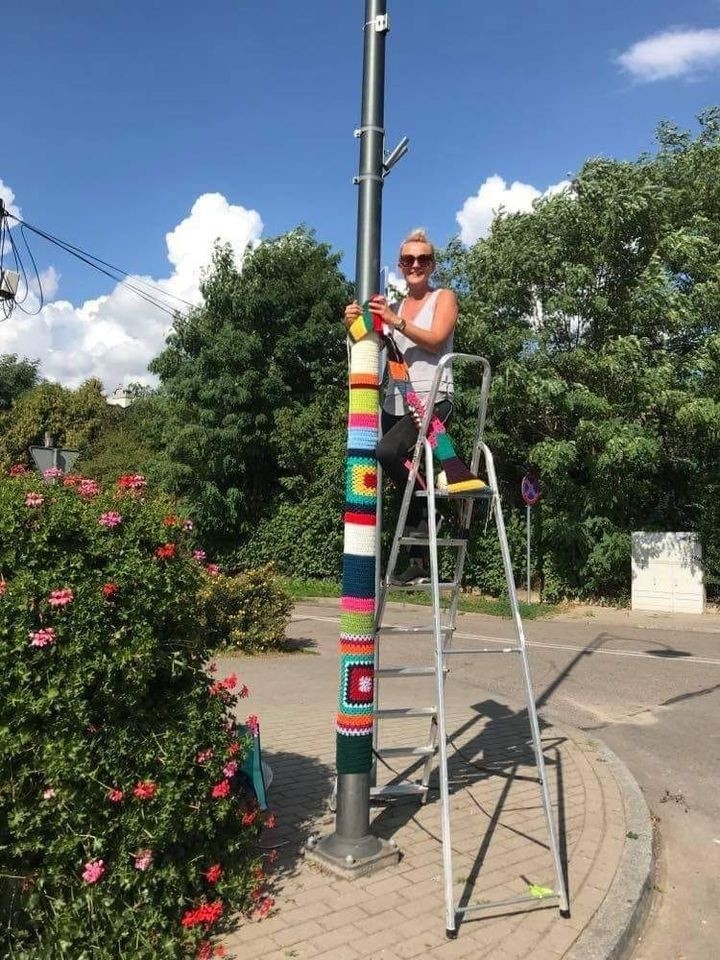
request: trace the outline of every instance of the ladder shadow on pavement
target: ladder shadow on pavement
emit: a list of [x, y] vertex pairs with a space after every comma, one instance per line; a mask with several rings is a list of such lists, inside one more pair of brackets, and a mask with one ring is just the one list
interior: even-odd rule
[[[478, 833], [480, 845], [466, 879], [458, 907], [467, 905], [487, 857], [493, 837], [500, 831], [506, 831], [551, 853], [548, 843], [518, 827], [503, 821], [503, 815], [541, 809], [539, 791], [528, 807], [512, 805], [511, 790], [516, 785], [538, 783], [527, 708], [513, 711], [508, 705], [490, 698], [471, 705], [472, 716], [448, 734], [449, 759], [448, 768], [449, 792], [451, 796], [466, 791], [473, 805], [485, 821]], [[566, 737], [553, 733], [551, 726], [539, 716], [544, 755], [547, 774], [554, 772], [560, 854], [566, 881], [568, 874], [567, 837], [561, 750]], [[441, 846], [438, 817], [437, 831], [418, 821], [418, 801], [396, 799], [377, 804], [378, 813], [372, 821], [372, 833], [389, 840], [411, 821]], [[499, 794], [490, 803], [481, 801], [471, 792], [474, 786], [485, 784], [493, 779], [503, 783]], [[423, 760], [418, 760], [401, 770], [393, 771], [393, 783], [405, 781], [422, 772]], [[438, 772], [436, 768], [431, 776], [427, 807], [439, 806]], [[489, 912], [487, 918], [524, 912], [506, 908], [504, 913]], [[555, 906], [539, 900], [537, 908]]]

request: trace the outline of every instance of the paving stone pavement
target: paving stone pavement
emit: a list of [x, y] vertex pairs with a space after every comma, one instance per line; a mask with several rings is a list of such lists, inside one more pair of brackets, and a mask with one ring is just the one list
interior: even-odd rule
[[[433, 773], [428, 803], [397, 801], [372, 811], [372, 833], [396, 840], [403, 854], [399, 864], [351, 881], [328, 875], [302, 857], [302, 846], [312, 832], [331, 833], [335, 820], [328, 807], [334, 775], [334, 714], [337, 695], [336, 627], [330, 618], [294, 621], [290, 633], [305, 652], [276, 657], [220, 660], [218, 676], [235, 670], [251, 688], [250, 708], [260, 715], [263, 752], [273, 771], [270, 805], [277, 811], [279, 827], [263, 836], [263, 844], [279, 851], [273, 879], [274, 912], [261, 922], [245, 921], [224, 941], [229, 953], [245, 960], [409, 960], [413, 958], [493, 960], [558, 960], [568, 953], [596, 915], [615, 880], [628, 843], [623, 792], [602, 744], [574, 731], [540, 720], [553, 809], [557, 820], [570, 891], [571, 918], [560, 918], [556, 904], [491, 910], [463, 921], [456, 940], [445, 938], [437, 770]], [[487, 697], [465, 674], [457, 684], [450, 676], [447, 689], [454, 877], [456, 894], [464, 904], [526, 896], [529, 883], [554, 887], [553, 870], [530, 744], [527, 714], [522, 708]], [[414, 718], [385, 722], [383, 742], [387, 746], [424, 742], [428, 723]], [[432, 703], [430, 680], [423, 678], [402, 681], [405, 705]], [[416, 641], [404, 641], [392, 659], [398, 663], [421, 662], [423, 652]], [[395, 771], [419, 776], [419, 764]], [[410, 610], [398, 617], [405, 622], [423, 614]], [[392, 780], [396, 772], [382, 768], [382, 779]]]

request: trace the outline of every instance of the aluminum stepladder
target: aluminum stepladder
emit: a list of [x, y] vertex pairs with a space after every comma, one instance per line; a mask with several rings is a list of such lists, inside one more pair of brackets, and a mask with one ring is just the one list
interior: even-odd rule
[[[375, 687], [373, 748], [376, 758], [414, 757], [424, 759], [421, 782], [404, 782], [371, 788], [371, 797], [385, 799], [414, 796], [424, 802], [427, 797], [434, 756], [438, 755], [442, 848], [447, 937], [456, 937], [459, 918], [469, 912], [539, 902], [532, 895], [462, 907], [455, 899], [453, 885], [452, 848], [449, 796], [447, 738], [445, 710], [445, 686], [449, 659], [454, 655], [514, 653], [520, 660], [534, 756], [556, 881], [555, 890], [548, 900], [556, 899], [562, 916], [569, 916], [569, 904], [556, 827], [551, 806], [525, 638], [516, 591], [492, 452], [483, 441], [491, 374], [490, 365], [484, 357], [458, 353], [444, 355], [439, 362], [418, 437], [388, 561], [378, 597], [375, 628]], [[478, 498], [488, 502], [496, 524], [516, 638], [515, 644], [508, 647], [456, 649], [452, 646], [459, 603], [463, 569], [467, 551], [474, 505]], [[476, 433], [469, 469], [477, 476], [482, 456], [490, 485], [479, 493], [452, 495], [436, 491], [432, 448], [427, 436], [443, 370], [455, 361], [481, 364], [483, 370]], [[430, 590], [433, 621], [426, 626], [382, 626], [389, 590]], [[434, 642], [434, 667], [381, 666], [381, 638], [394, 635], [432, 635]], [[432, 674], [435, 678], [436, 705], [383, 708], [379, 706], [379, 686], [387, 680]], [[412, 746], [379, 748], [377, 727], [382, 719], [429, 716], [431, 729], [426, 743]], [[390, 585], [401, 546], [428, 546], [430, 558], [429, 584], [407, 586]], [[406, 521], [412, 495], [427, 498], [429, 536], [422, 538], [404, 536]], [[460, 515], [457, 536], [438, 537], [436, 522], [436, 501], [442, 497], [458, 501]], [[439, 581], [439, 546], [457, 549], [453, 579], [449, 582]], [[412, 494], [423, 455], [426, 489]], [[450, 602], [443, 622], [441, 592], [450, 591]]]

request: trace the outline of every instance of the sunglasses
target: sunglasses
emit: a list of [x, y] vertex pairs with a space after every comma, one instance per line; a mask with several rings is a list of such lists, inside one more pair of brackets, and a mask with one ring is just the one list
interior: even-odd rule
[[411, 270], [415, 263], [422, 269], [426, 268], [434, 262], [433, 254], [422, 254], [418, 256], [405, 255], [400, 256], [398, 262], [400, 267], [405, 270]]

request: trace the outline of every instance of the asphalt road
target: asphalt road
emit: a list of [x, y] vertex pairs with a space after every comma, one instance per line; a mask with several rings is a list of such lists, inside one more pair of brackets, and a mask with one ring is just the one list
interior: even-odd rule
[[[676, 627], [668, 617], [658, 625], [652, 617], [622, 618], [610, 611], [604, 621], [602, 612], [594, 618], [527, 622], [535, 695], [541, 712], [599, 737], [626, 763], [638, 782], [657, 821], [660, 844], [656, 898], [647, 928], [633, 955], [633, 960], [716, 960], [720, 955], [720, 798], [717, 781], [720, 768], [720, 618], [681, 618]], [[506, 657], [485, 657], [479, 670], [477, 658], [455, 657], [453, 681], [478, 686], [505, 702], [520, 704], [522, 695], [518, 671], [509, 669]], [[510, 622], [477, 615], [460, 615], [456, 640], [481, 637], [487, 646], [511, 637]], [[337, 607], [316, 604], [301, 611], [319, 619], [337, 617]], [[406, 608], [405, 620], [421, 617], [421, 608]]]
[[[634, 960], [710, 960], [720, 956], [720, 795], [717, 784], [720, 767], [720, 633], [680, 632], [612, 624], [550, 622], [528, 624], [535, 692], [543, 710], [605, 741], [633, 772], [657, 821], [660, 844], [658, 887], [653, 913], [633, 956]], [[483, 685], [499, 693], [510, 693], [508, 681], [496, 667], [483, 678]]]

